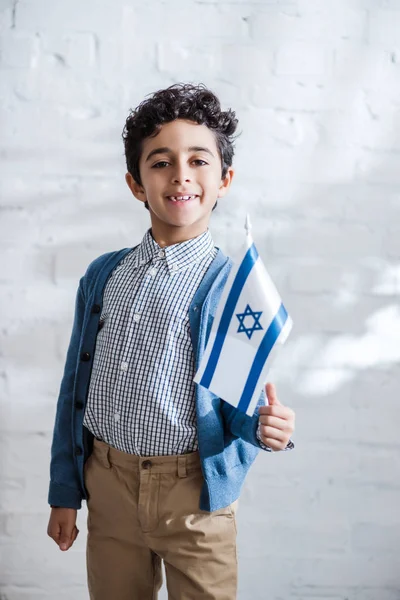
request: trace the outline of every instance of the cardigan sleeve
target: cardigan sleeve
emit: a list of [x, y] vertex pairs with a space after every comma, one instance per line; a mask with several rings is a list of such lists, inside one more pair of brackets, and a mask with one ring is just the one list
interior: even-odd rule
[[74, 320], [62, 379], [57, 403], [51, 450], [50, 471], [50, 479], [48, 501], [49, 505], [80, 509], [82, 496], [74, 458], [72, 432], [72, 407], [74, 391], [76, 369], [83, 323], [85, 304], [83, 292], [83, 278], [81, 278], [76, 295]]

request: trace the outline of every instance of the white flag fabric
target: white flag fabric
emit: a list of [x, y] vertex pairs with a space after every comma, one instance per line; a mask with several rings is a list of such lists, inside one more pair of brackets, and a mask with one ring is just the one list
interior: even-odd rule
[[246, 414], [253, 415], [267, 378], [267, 373], [279, 346], [285, 342], [292, 328], [293, 323], [284, 306], [276, 288], [264, 266], [251, 237], [248, 231], [245, 245], [234, 262], [223, 290], [216, 311], [211, 331], [203, 357], [195, 376], [194, 381]]

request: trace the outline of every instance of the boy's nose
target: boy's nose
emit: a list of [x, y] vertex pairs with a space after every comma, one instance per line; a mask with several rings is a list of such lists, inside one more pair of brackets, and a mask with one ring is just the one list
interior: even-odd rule
[[177, 183], [182, 184], [180, 183], [191, 181], [190, 177], [182, 175], [183, 176], [176, 176], [173, 181], [175, 183]]
[[173, 178], [173, 182], [177, 183], [181, 183], [192, 180], [191, 179], [191, 175], [189, 171], [189, 166], [186, 164], [175, 164], [175, 168], [172, 170]]

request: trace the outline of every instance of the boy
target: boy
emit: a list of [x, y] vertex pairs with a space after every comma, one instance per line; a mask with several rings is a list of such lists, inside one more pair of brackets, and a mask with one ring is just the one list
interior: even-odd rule
[[236, 527], [235, 515], [240, 490], [247, 472], [260, 448], [271, 451], [293, 448], [290, 436], [294, 429], [294, 412], [279, 403], [273, 384], [266, 384], [269, 406], [263, 406], [262, 394], [254, 417], [247, 416], [192, 381], [202, 357], [218, 300], [233, 262], [215, 247], [208, 227], [209, 217], [232, 183], [233, 136], [238, 122], [233, 111], [222, 112], [217, 97], [203, 85], [175, 84], [144, 101], [128, 116], [123, 133], [127, 168], [126, 181], [133, 194], [150, 211], [151, 227], [137, 246], [99, 256], [89, 266], [78, 287], [73, 328], [57, 406], [51, 455], [49, 502], [52, 508], [47, 532], [63, 551], [71, 547], [77, 536], [76, 517], [83, 498], [88, 504], [87, 572], [91, 600], [155, 600], [162, 583], [160, 561], [164, 559], [169, 600], [236, 599], [237, 580]]

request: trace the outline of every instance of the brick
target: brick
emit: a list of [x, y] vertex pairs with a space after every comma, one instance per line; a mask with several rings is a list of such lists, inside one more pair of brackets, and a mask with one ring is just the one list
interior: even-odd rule
[[389, 366], [397, 362], [399, 354], [396, 344], [395, 339], [398, 334], [400, 323], [398, 307], [394, 304], [378, 310], [366, 320], [364, 334], [358, 336], [347, 332], [339, 335], [328, 344], [322, 354], [315, 362], [318, 366], [331, 367], [345, 367], [359, 369], [365, 369], [374, 366]]
[[[364, 93], [369, 93], [369, 89], [376, 90], [376, 82], [384, 81], [388, 82], [388, 78], [395, 85], [397, 69], [390, 59], [390, 54], [383, 48], [369, 46], [365, 44], [351, 44], [353, 45], [337, 47], [334, 51], [333, 70], [335, 76], [342, 85], [350, 85], [352, 90], [353, 102], [357, 100], [358, 96], [362, 98]], [[355, 81], [355, 77], [363, 84], [359, 86], [354, 86]], [[392, 86], [388, 86], [389, 91]]]
[[328, 118], [322, 118], [316, 117], [316, 121], [320, 127], [320, 133], [321, 137], [327, 144], [341, 148], [347, 147], [351, 148], [356, 146], [375, 151], [383, 150], [394, 152], [400, 150], [400, 144], [397, 139], [400, 133], [400, 109], [395, 109], [390, 111], [386, 109], [385, 113], [372, 117], [369, 109], [364, 104], [364, 100], [359, 101], [356, 111], [354, 107], [351, 111], [333, 114]]
[[331, 70], [331, 66], [332, 57], [329, 51], [316, 45], [312, 45], [308, 43], [291, 43], [276, 52], [274, 71], [276, 75], [281, 76], [295, 75], [298, 76], [325, 76]]
[[355, 593], [355, 600], [376, 600], [377, 597], [381, 600], [397, 600], [399, 595], [399, 590], [397, 585], [392, 588], [381, 587], [367, 588], [363, 587], [356, 590]]
[[[287, 305], [291, 307], [291, 315], [296, 325], [296, 334], [299, 336], [303, 334], [334, 333], [339, 334], [345, 330], [350, 335], [366, 336], [365, 322], [369, 320], [370, 315], [385, 311], [387, 304], [387, 297], [360, 297], [355, 278], [350, 276], [342, 271], [335, 277], [330, 273], [321, 276], [321, 285], [327, 282], [327, 278], [331, 275], [331, 286], [329, 290], [315, 295], [312, 290], [312, 286], [300, 293], [282, 293]], [[296, 286], [296, 282], [300, 282], [300, 288], [306, 277], [318, 280], [320, 269], [298, 269], [295, 278], [291, 280], [291, 284]], [[354, 310], [357, 305], [357, 320], [354, 319]]]
[[0, 39], [0, 66], [3, 70], [8, 69], [26, 69], [33, 66], [38, 49], [38, 40], [34, 35], [21, 33], [14, 30], [10, 30], [6, 33], [2, 32], [2, 35]]
[[[395, 226], [389, 230], [387, 235], [384, 241], [385, 252], [387, 256], [391, 259], [399, 259], [400, 255], [400, 228], [396, 228]], [[396, 278], [398, 284], [398, 270], [396, 269], [394, 274]]]
[[[399, 194], [396, 185], [387, 184], [383, 186], [368, 185], [364, 186], [360, 185], [355, 189], [343, 188], [338, 187], [338, 194], [345, 194], [345, 203], [344, 218], [349, 221], [365, 223], [371, 228], [381, 228], [385, 229], [388, 224], [396, 222], [400, 212], [399, 199]], [[382, 211], [382, 195], [383, 197], [384, 209]]]
[[355, 408], [362, 411], [372, 409], [375, 405], [375, 398], [379, 396], [383, 398], [389, 411], [395, 410], [397, 403], [397, 393], [398, 379], [400, 375], [399, 363], [395, 363], [386, 369], [376, 370], [366, 370], [361, 378], [357, 381], [353, 382], [349, 390], [349, 403]]
[[0, 480], [2, 493], [0, 497], [0, 511], [14, 510], [18, 508], [18, 506], [22, 501], [26, 487], [26, 481], [25, 476], [15, 478], [14, 474], [10, 477], [1, 475]]
[[[279, 180], [283, 173], [286, 182], [296, 182], [301, 185], [313, 183], [317, 185], [325, 184], [326, 186], [344, 183], [353, 178], [357, 165], [357, 155], [354, 150], [346, 149], [340, 153], [326, 145], [320, 143], [317, 147], [307, 143], [294, 147], [287, 148], [276, 145], [273, 149], [258, 138], [252, 139], [254, 132], [249, 132], [245, 140], [249, 147], [257, 147], [262, 154], [262, 162], [267, 172], [268, 179], [275, 181]], [[247, 174], [256, 177], [260, 171], [260, 165], [254, 161], [254, 155], [238, 147], [236, 163], [240, 165], [241, 170]]]
[[397, 10], [399, 10], [400, 8], [399, 4], [398, 4], [397, 0], [380, 0], [380, 5], [382, 9]]
[[399, 559], [395, 556], [385, 557], [384, 556], [354, 557], [352, 561], [348, 561], [347, 556], [323, 558], [324, 557], [307, 562], [302, 558], [298, 563], [298, 568], [304, 568], [304, 570], [300, 570], [301, 575], [298, 579], [306, 585], [323, 588], [328, 588], [337, 585], [337, 576], [340, 572], [340, 585], [342, 588], [364, 586], [375, 586], [383, 579], [388, 587], [393, 587], [397, 585], [397, 569], [399, 565]]
[[29, 31], [49, 31], [53, 32], [57, 31], [61, 32], [78, 30], [79, 31], [97, 32], [102, 34], [106, 34], [111, 30], [117, 30], [121, 27], [122, 19], [122, 5], [115, 4], [109, 0], [103, 2], [101, 11], [98, 10], [98, 6], [95, 0], [89, 0], [86, 5], [86, 9], [80, 12], [78, 22], [76, 12], [70, 9], [71, 7], [59, 2], [49, 6], [46, 0], [19, 0], [16, 11], [16, 25], [18, 29]]
[[8, 3], [8, 5], [4, 5], [0, 7], [0, 28], [3, 32], [7, 27], [12, 27], [13, 23], [13, 12], [12, 8], [11, 3]]
[[336, 80], [331, 76], [326, 77], [322, 80], [321, 78], [287, 76], [280, 78], [266, 74], [263, 79], [252, 83], [251, 90], [252, 103], [257, 107], [275, 108], [284, 111], [293, 111], [313, 115], [319, 113], [323, 115], [337, 109], [347, 109], [354, 97], [354, 89], [350, 86], [338, 86]]
[[367, 18], [367, 12], [351, 6], [343, 0], [334, 3], [312, 2], [303, 2], [301, 6], [291, 12], [287, 10], [277, 11], [270, 10], [254, 11], [248, 19], [251, 36], [260, 40], [261, 44], [265, 39], [270, 44], [280, 46], [283, 39], [302, 42], [307, 41], [317, 42], [322, 46], [342, 44], [346, 41], [365, 40]]
[[[0, 181], [0, 192], [2, 196], [2, 206], [17, 206], [25, 208], [34, 206], [41, 208], [48, 202], [50, 198], [56, 203], [58, 201], [65, 203], [71, 196], [76, 197], [80, 178], [76, 178], [69, 176], [63, 178], [59, 176], [50, 177], [47, 175], [42, 177], [36, 173], [31, 175], [29, 179], [23, 178], [16, 174], [14, 177], [9, 174]], [[28, 193], [34, 189], [36, 194]]]
[[346, 524], [329, 519], [329, 524], [324, 525], [320, 522], [316, 522], [311, 516], [308, 518], [304, 517], [301, 525], [293, 523], [289, 525], [285, 522], [281, 522], [277, 519], [274, 519], [274, 524], [259, 524], [257, 538], [253, 540], [252, 555], [255, 557], [261, 553], [266, 539], [268, 539], [268, 544], [275, 549], [276, 556], [292, 557], [297, 555], [296, 549], [301, 545], [303, 557], [312, 557], [338, 555], [345, 553], [348, 547], [349, 534]]
[[50, 368], [56, 364], [56, 337], [53, 323], [39, 322], [33, 323], [10, 323], [7, 328], [1, 332], [1, 344], [3, 352], [7, 355], [7, 359], [10, 365], [15, 364], [20, 370], [24, 370], [25, 362], [30, 368], [34, 367], [39, 368], [45, 365]]
[[20, 207], [10, 208], [0, 209], [1, 214], [0, 227], [0, 243], [2, 247], [9, 247], [16, 246], [19, 244], [22, 237], [28, 230], [30, 241], [36, 241], [35, 238], [38, 228], [34, 226], [29, 228], [31, 221], [29, 213]]
[[[181, 43], [204, 42], [204, 33], [207, 32], [207, 39], [216, 38], [221, 41], [228, 39], [236, 40], [247, 36], [248, 29], [247, 24], [242, 16], [241, 7], [233, 8], [222, 3], [216, 4], [208, 4], [203, 2], [199, 4], [182, 4], [174, 19], [170, 18], [171, 6], [160, 4], [156, 12], [153, 6], [147, 5], [123, 6], [123, 28], [126, 38], [131, 37], [131, 33], [134, 29], [145, 40], [143, 32], [151, 30], [155, 39], [169, 41], [176, 38]], [[220, 28], [223, 21], [224, 26]]]
[[292, 228], [287, 227], [287, 233], [279, 232], [271, 234], [272, 242], [272, 250], [275, 256], [295, 255], [310, 258], [317, 256], [326, 260], [331, 260], [346, 256], [346, 261], [376, 256], [382, 252], [383, 240], [379, 230], [374, 231], [365, 225], [357, 223], [321, 222], [308, 220], [301, 222], [293, 222]]
[[324, 515], [344, 515], [349, 523], [356, 523], [362, 521], [372, 524], [378, 528], [382, 526], [384, 532], [386, 527], [399, 523], [399, 517], [397, 505], [400, 495], [400, 490], [395, 491], [391, 488], [385, 488], [378, 485], [348, 485], [335, 481], [334, 485], [320, 485], [314, 492], [314, 500], [312, 504], [313, 514], [317, 522], [324, 521]]
[[0, 595], [1, 600], [54, 600], [54, 594], [57, 594], [57, 600], [68, 600], [72, 597], [76, 600], [87, 600], [87, 586], [83, 583], [80, 587], [69, 586], [65, 589], [55, 589], [48, 592], [41, 587], [36, 588], [30, 587], [26, 589], [10, 586], [0, 586], [0, 592], [3, 596]]
[[291, 113], [288, 111], [284, 111], [261, 108], [255, 109], [251, 107], [246, 110], [241, 112], [240, 126], [243, 131], [251, 131], [254, 123], [258, 123], [257, 131], [259, 136], [263, 141], [263, 146], [273, 148], [281, 146], [287, 147], [294, 146], [294, 147], [307, 145], [313, 147], [319, 141], [319, 135], [312, 118], [308, 115]]
[[79, 71], [86, 69], [90, 69], [95, 66], [97, 57], [96, 52], [96, 37], [94, 33], [78, 32], [65, 33], [61, 35], [46, 31], [41, 37], [41, 51], [40, 60], [44, 62], [43, 67], [54, 65], [61, 69], [67, 69], [72, 68]]
[[369, 15], [368, 30], [368, 39], [371, 44], [378, 44], [387, 47], [392, 47], [396, 48], [398, 44], [399, 38], [400, 15], [398, 10], [382, 10], [376, 9], [375, 11], [371, 11]]
[[[85, 556], [83, 549], [79, 548], [81, 542], [77, 539], [72, 548], [66, 552], [60, 551], [52, 540], [46, 535], [47, 525], [43, 533], [47, 543], [43, 546], [39, 554], [36, 539], [31, 540], [25, 535], [24, 543], [20, 540], [19, 549], [14, 550], [10, 544], [0, 545], [0, 555], [8, 573], [2, 577], [2, 585], [11, 587], [13, 579], [18, 582], [18, 587], [23, 589], [32, 588], [37, 591], [41, 589], [43, 594], [44, 582], [46, 591], [53, 591], [53, 597], [58, 597], [57, 586], [60, 586], [60, 581], [66, 581], [65, 585], [70, 590], [74, 588], [84, 586], [86, 577], [84, 572]], [[51, 560], [51, 555], [58, 558], [58, 560]]]
[[[310, 297], [309, 302], [313, 303], [312, 294], [330, 294], [335, 296], [338, 301], [341, 296], [343, 300], [347, 297], [347, 307], [351, 307], [357, 294], [361, 294], [364, 302], [368, 303], [366, 296], [397, 296], [400, 292], [400, 269], [396, 264], [377, 259], [370, 259], [358, 264], [356, 273], [349, 266], [345, 270], [337, 264], [326, 261], [322, 264], [299, 264], [291, 268], [287, 267], [287, 277], [288, 285], [291, 291], [303, 293]], [[299, 302], [306, 302], [305, 298]]]
[[[290, 7], [297, 4], [297, 0], [254, 0], [253, 5], [262, 7], [266, 5], [270, 5], [275, 8], [278, 9], [282, 7]], [[243, 0], [222, 0], [221, 4], [235, 5], [238, 4], [238, 5], [242, 4]], [[210, 3], [214, 5], [214, 0], [203, 0], [205, 5]]]
[[3, 257], [3, 261], [2, 270], [0, 274], [0, 285], [15, 283], [19, 282], [20, 285], [39, 281], [48, 282], [51, 280], [53, 259], [51, 252], [47, 253], [41, 253], [37, 248], [33, 248], [29, 254], [10, 248], [5, 248], [2, 253]]
[[252, 82], [256, 79], [263, 78], [272, 72], [273, 64], [273, 52], [271, 48], [267, 47], [261, 47], [254, 43], [247, 43], [233, 44], [223, 43], [217, 53], [215, 68], [220, 77], [224, 79], [227, 78], [236, 81], [238, 77], [242, 82]]
[[[183, 45], [178, 41], [170, 40], [167, 42], [159, 42], [157, 45], [157, 69], [162, 73], [177, 77], [179, 72], [181, 78], [199, 77], [200, 73], [203, 69], [214, 70], [218, 59], [218, 55], [210, 43], [208, 46], [202, 45], [200, 51], [200, 45], [191, 44]], [[201, 51], [201, 62], [198, 62], [197, 58]]]
[[80, 278], [84, 275], [90, 262], [96, 258], [95, 253], [91, 250], [84, 247], [71, 247], [58, 245], [57, 248], [54, 259], [54, 280], [56, 284], [65, 286], [67, 282], [74, 290], [78, 288]]
[[20, 433], [29, 434], [36, 434], [40, 432], [44, 434], [52, 434], [53, 429], [56, 406], [58, 395], [57, 383], [61, 384], [61, 374], [58, 382], [55, 376], [49, 378], [47, 385], [42, 385], [44, 396], [46, 387], [50, 387], [51, 380], [54, 380], [53, 388], [54, 392], [52, 397], [47, 391], [49, 396], [45, 401], [40, 396], [37, 389], [35, 389], [36, 402], [31, 395], [28, 402], [19, 396], [18, 400], [14, 398], [14, 402], [5, 402], [1, 410], [2, 418], [0, 425], [0, 431], [16, 434]]
[[357, 553], [366, 553], [377, 552], [382, 555], [392, 552], [393, 544], [395, 544], [400, 532], [400, 525], [393, 525], [385, 526], [368, 523], [358, 523], [352, 526], [351, 541], [352, 546]]

